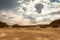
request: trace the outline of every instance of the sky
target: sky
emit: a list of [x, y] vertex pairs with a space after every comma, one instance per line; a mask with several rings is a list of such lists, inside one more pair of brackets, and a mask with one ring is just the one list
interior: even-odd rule
[[7, 23], [9, 25], [19, 24], [20, 25], [25, 25], [38, 24], [48, 24], [49, 21], [49, 23], [55, 20], [60, 19], [60, 1], [58, 0], [0, 0], [0, 21]]

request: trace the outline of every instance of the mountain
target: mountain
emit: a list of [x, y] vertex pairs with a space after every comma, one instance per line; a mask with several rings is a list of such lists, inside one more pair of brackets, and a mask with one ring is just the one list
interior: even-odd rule
[[12, 24], [12, 28], [19, 28], [21, 26], [17, 24], [14, 24], [13, 26]]
[[59, 27], [60, 25], [60, 19], [56, 20], [50, 23], [51, 26], [54, 27]]
[[10, 27], [5, 23], [0, 21], [0, 28], [5, 28]]

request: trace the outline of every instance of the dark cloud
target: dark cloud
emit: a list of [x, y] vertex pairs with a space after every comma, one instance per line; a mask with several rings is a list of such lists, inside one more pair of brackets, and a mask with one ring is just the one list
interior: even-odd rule
[[50, 2], [60, 2], [59, 0], [50, 0]]
[[41, 11], [44, 6], [43, 4], [39, 3], [35, 5], [36, 11], [39, 13], [41, 13]]
[[0, 10], [8, 9], [12, 9], [16, 7], [17, 7], [18, 3], [17, 0], [0, 0]]
[[23, 9], [24, 11], [28, 11], [27, 10], [24, 6]]
[[25, 0], [23, 1], [30, 2], [30, 0], [29, 0]]

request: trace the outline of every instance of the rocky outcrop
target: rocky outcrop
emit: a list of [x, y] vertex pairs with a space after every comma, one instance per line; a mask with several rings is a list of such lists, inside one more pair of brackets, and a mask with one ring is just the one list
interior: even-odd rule
[[0, 21], [0, 28], [8, 28], [9, 26], [5, 23]]
[[19, 28], [21, 26], [17, 24], [14, 25], [12, 25], [12, 28]]
[[20, 25], [16, 24], [11, 27], [13, 28], [28, 28], [37, 27], [37, 25]]
[[51, 26], [54, 27], [59, 27], [60, 25], [60, 19], [56, 20], [50, 23]]

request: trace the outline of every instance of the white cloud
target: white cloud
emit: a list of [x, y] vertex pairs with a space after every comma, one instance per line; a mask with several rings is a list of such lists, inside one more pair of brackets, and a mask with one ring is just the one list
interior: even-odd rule
[[[21, 6], [16, 7], [18, 8], [14, 10], [16, 11], [12, 10], [5, 10], [7, 11], [3, 10], [1, 11], [0, 16], [0, 21], [6, 22], [6, 23], [11, 25], [15, 24], [24, 25], [33, 24], [33, 22], [32, 21], [36, 22], [34, 24], [37, 24], [41, 22], [45, 22], [45, 20], [47, 24], [47, 21], [52, 21], [60, 18], [60, 14], [54, 15], [56, 14], [52, 15], [53, 14], [49, 15], [49, 14], [53, 12], [57, 12], [60, 11], [60, 7], [58, 6], [60, 5], [60, 3], [52, 3], [52, 5], [48, 4], [50, 5], [46, 5], [49, 3], [45, 3], [45, 4], [42, 2], [39, 1], [41, 0], [36, 1], [38, 0], [33, 1], [29, 1], [31, 2], [27, 4], [23, 3], [23, 0], [19, 1], [21, 0], [17, 1], [21, 4], [18, 4]], [[40, 3], [38, 2], [42, 3], [44, 6], [44, 8], [43, 8], [41, 13], [37, 13], [36, 8], [34, 8], [35, 4]], [[27, 8], [26, 9], [26, 11], [23, 10], [23, 7]], [[42, 0], [45, 2], [45, 1], [48, 2], [50, 0]], [[53, 6], [53, 8], [50, 7]], [[57, 8], [55, 7], [59, 7]], [[25, 17], [26, 17], [26, 18], [25, 19]], [[31, 17], [31, 18], [30, 19], [30, 17]], [[57, 5], [57, 4], [58, 4], [58, 5]], [[56, 6], [55, 6], [55, 5], [56, 5]]]

